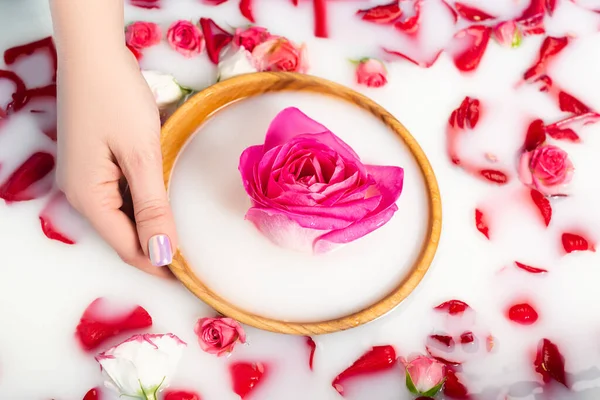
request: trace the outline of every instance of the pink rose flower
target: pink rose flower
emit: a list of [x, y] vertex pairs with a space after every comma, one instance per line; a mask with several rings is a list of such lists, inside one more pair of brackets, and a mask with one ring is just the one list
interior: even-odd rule
[[357, 83], [371, 87], [379, 87], [384, 86], [387, 82], [387, 71], [383, 63], [378, 60], [370, 58], [366, 58], [361, 60], [360, 60], [356, 68], [356, 77]]
[[430, 357], [420, 355], [413, 358], [405, 365], [406, 371], [406, 382], [407, 388], [414, 394], [429, 397], [434, 397], [442, 387], [446, 378], [446, 368], [444, 364]]
[[205, 352], [219, 356], [233, 351], [236, 342], [245, 343], [246, 338], [244, 330], [238, 322], [230, 318], [222, 317], [215, 318], [202, 318], [198, 320], [194, 330], [197, 336], [201, 348]]
[[298, 46], [284, 38], [271, 37], [271, 38], [253, 48], [252, 54], [257, 66], [260, 71], [273, 71], [294, 72], [305, 73], [308, 69], [308, 64], [305, 45]]
[[534, 188], [547, 196], [560, 195], [564, 186], [570, 182], [574, 171], [574, 167], [566, 152], [560, 148], [552, 145], [542, 145], [531, 151], [525, 152], [521, 155], [519, 169], [519, 179], [526, 185]]
[[357, 154], [345, 143], [325, 127], [307, 116], [296, 108], [286, 108], [277, 115], [271, 123], [263, 145], [251, 146], [242, 153], [239, 168], [245, 189], [252, 201], [252, 207], [247, 211], [246, 218], [274, 243], [283, 247], [319, 253], [327, 252], [337, 245], [351, 242], [377, 229], [389, 221], [398, 208], [395, 202], [402, 192], [404, 171], [401, 167], [364, 165]]
[[518, 47], [521, 43], [522, 39], [522, 35], [515, 21], [504, 21], [494, 27], [494, 36], [500, 45], [509, 46], [514, 48]]
[[161, 31], [159, 26], [155, 23], [138, 21], [127, 26], [125, 34], [126, 38], [126, 44], [130, 47], [138, 50], [152, 46], [160, 43], [161, 37]]
[[203, 48], [204, 39], [200, 28], [188, 21], [184, 20], [179, 20], [171, 25], [167, 32], [167, 39], [171, 47], [178, 52], [186, 57], [190, 58], [195, 55], [200, 54]]
[[233, 43], [238, 46], [243, 46], [247, 51], [252, 52], [257, 45], [261, 44], [267, 40], [274, 37], [270, 34], [266, 28], [255, 26], [253, 26], [243, 30], [239, 28], [236, 30], [233, 39]]

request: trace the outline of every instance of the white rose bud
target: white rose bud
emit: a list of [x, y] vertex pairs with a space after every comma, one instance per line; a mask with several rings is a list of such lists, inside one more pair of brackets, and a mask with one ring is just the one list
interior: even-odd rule
[[167, 334], [151, 334], [135, 335], [124, 342], [100, 354], [96, 357], [106, 378], [105, 386], [114, 389], [123, 397], [146, 400], [157, 400], [157, 394], [167, 387], [176, 370], [184, 348], [187, 344], [171, 333]]
[[239, 48], [231, 46], [221, 54], [220, 61], [218, 65], [218, 80], [220, 81], [231, 78], [238, 75], [257, 72], [257, 70], [254, 65], [252, 54], [241, 45]]
[[141, 71], [154, 96], [157, 105], [161, 108], [172, 104], [182, 98], [185, 93], [184, 91], [172, 75], [156, 71]]

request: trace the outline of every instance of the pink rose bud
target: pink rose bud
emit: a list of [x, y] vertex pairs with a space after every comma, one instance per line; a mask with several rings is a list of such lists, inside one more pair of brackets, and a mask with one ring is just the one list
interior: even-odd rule
[[384, 86], [387, 82], [387, 71], [383, 63], [377, 59], [365, 58], [358, 62], [356, 69], [356, 77], [357, 83], [371, 87], [379, 87]]
[[574, 171], [574, 167], [566, 152], [557, 146], [549, 145], [542, 145], [529, 152], [525, 152], [521, 155], [518, 172], [520, 180], [526, 185], [536, 189], [547, 196], [561, 195], [565, 185], [571, 181]]
[[267, 132], [264, 144], [249, 147], [241, 154], [239, 168], [245, 189], [252, 201], [252, 207], [246, 212], [246, 219], [252, 222], [260, 232], [278, 246], [299, 251], [319, 253], [327, 252], [340, 245], [354, 241], [378, 229], [389, 221], [398, 209], [396, 202], [402, 192], [404, 173], [402, 168], [395, 166], [364, 165], [351, 147], [325, 127], [307, 116], [298, 109], [290, 107], [280, 112], [271, 123]]
[[125, 34], [126, 38], [126, 44], [130, 47], [138, 50], [152, 46], [160, 43], [161, 37], [161, 31], [159, 26], [155, 23], [138, 21], [127, 26]]
[[195, 55], [200, 54], [203, 48], [204, 39], [200, 28], [188, 21], [184, 20], [179, 20], [171, 25], [167, 32], [167, 39], [171, 47], [178, 52], [186, 57], [190, 58]]
[[308, 62], [306, 53], [306, 49], [304, 45], [298, 46], [285, 38], [270, 37], [271, 38], [253, 48], [252, 54], [258, 67], [259, 71], [271, 71], [294, 72], [305, 73], [308, 69]]
[[432, 358], [420, 355], [412, 359], [406, 366], [406, 384], [411, 393], [428, 397], [434, 397], [442, 387], [446, 378], [446, 368], [444, 364]]
[[519, 47], [521, 43], [522, 39], [522, 35], [515, 21], [506, 21], [500, 23], [493, 28], [494, 36], [499, 43], [504, 46], [509, 46], [513, 48]]
[[196, 324], [194, 331], [198, 337], [199, 344], [203, 351], [220, 356], [224, 354], [232, 352], [237, 342], [245, 343], [246, 338], [244, 330], [238, 322], [230, 318], [222, 317], [214, 318], [200, 318]]
[[233, 43], [238, 46], [243, 46], [247, 51], [252, 52], [257, 45], [261, 44], [267, 40], [273, 37], [266, 28], [255, 26], [244, 29], [236, 29], [233, 39]]

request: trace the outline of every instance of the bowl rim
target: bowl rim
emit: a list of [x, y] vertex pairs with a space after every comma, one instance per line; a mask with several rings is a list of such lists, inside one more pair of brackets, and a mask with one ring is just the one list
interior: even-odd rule
[[393, 310], [415, 289], [423, 278], [435, 256], [441, 234], [442, 220], [442, 210], [440, 192], [433, 169], [421, 147], [405, 127], [391, 114], [371, 99], [349, 88], [325, 79], [303, 74], [284, 72], [262, 72], [241, 75], [219, 82], [193, 95], [167, 119], [161, 130], [161, 144], [164, 183], [170, 198], [169, 184], [177, 157], [188, 141], [203, 123], [220, 110], [235, 102], [262, 94], [285, 91], [311, 92], [336, 98], [358, 106], [379, 119], [403, 141], [412, 154], [423, 176], [428, 194], [429, 208], [428, 229], [419, 255], [410, 271], [394, 289], [374, 303], [358, 311], [342, 317], [316, 322], [290, 322], [265, 317], [243, 310], [215, 293], [199, 279], [189, 266], [181, 251], [177, 249], [169, 268], [180, 282], [192, 293], [219, 313], [256, 328], [273, 332], [307, 336], [337, 332], [356, 327], [374, 320]]

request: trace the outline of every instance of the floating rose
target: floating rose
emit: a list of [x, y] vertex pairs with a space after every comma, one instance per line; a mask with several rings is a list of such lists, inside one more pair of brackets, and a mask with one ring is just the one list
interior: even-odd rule
[[430, 357], [420, 355], [412, 358], [405, 366], [406, 370], [406, 384], [411, 393], [428, 397], [434, 397], [442, 387], [446, 378], [446, 368], [444, 364]]
[[123, 397], [148, 400], [157, 400], [157, 393], [167, 387], [178, 364], [182, 351], [186, 344], [173, 334], [145, 334], [143, 335], [135, 335], [124, 342], [98, 355], [96, 359], [100, 364], [103, 372], [107, 378], [105, 385], [116, 390]]
[[273, 37], [258, 45], [253, 49], [252, 54], [255, 60], [257, 68], [261, 71], [271, 71], [294, 72], [305, 73], [308, 69], [308, 63], [305, 44], [298, 46], [285, 38]]
[[241, 154], [239, 168], [245, 189], [254, 203], [245, 216], [267, 237], [278, 246], [319, 253], [327, 252], [337, 245], [351, 242], [379, 228], [390, 220], [398, 208], [396, 202], [402, 192], [404, 172], [401, 167], [364, 165], [353, 150], [324, 126], [313, 120], [296, 108], [287, 108], [279, 113], [272, 122], [267, 132], [264, 145], [251, 146]]
[[180, 86], [172, 75], [159, 72], [146, 70], [141, 72], [144, 77], [154, 96], [157, 106], [160, 108], [170, 105], [182, 98], [188, 91]]
[[495, 26], [493, 31], [495, 39], [497, 40], [499, 44], [503, 46], [515, 48], [519, 47], [522, 41], [522, 34], [516, 22], [514, 21], [504, 21]]
[[258, 72], [254, 64], [254, 60], [251, 53], [243, 47], [230, 47], [223, 52], [218, 63], [218, 81], [220, 81], [231, 78], [235, 76], [249, 73]]
[[145, 48], [150, 47], [159, 43], [161, 39], [161, 32], [160, 28], [157, 24], [149, 22], [138, 21], [131, 24], [126, 27], [125, 36], [126, 34], [126, 44], [135, 49], [139, 50]]
[[558, 147], [553, 145], [542, 145], [531, 151], [526, 151], [521, 155], [519, 169], [519, 178], [524, 184], [536, 189], [547, 196], [561, 195], [565, 185], [571, 181], [574, 170], [573, 165], [565, 151]]
[[198, 337], [199, 344], [203, 351], [220, 356], [232, 352], [237, 342], [245, 343], [245, 332], [239, 323], [231, 318], [221, 317], [215, 318], [203, 318], [199, 319], [194, 329], [194, 331]]
[[379, 87], [384, 86], [387, 82], [387, 71], [383, 63], [376, 59], [368, 58], [364, 58], [357, 62], [356, 73], [356, 79], [357, 83], [370, 87]]
[[167, 32], [167, 39], [171, 47], [178, 52], [186, 57], [190, 58], [202, 52], [204, 41], [202, 33], [199, 27], [188, 21], [184, 20], [179, 20], [171, 25]]

